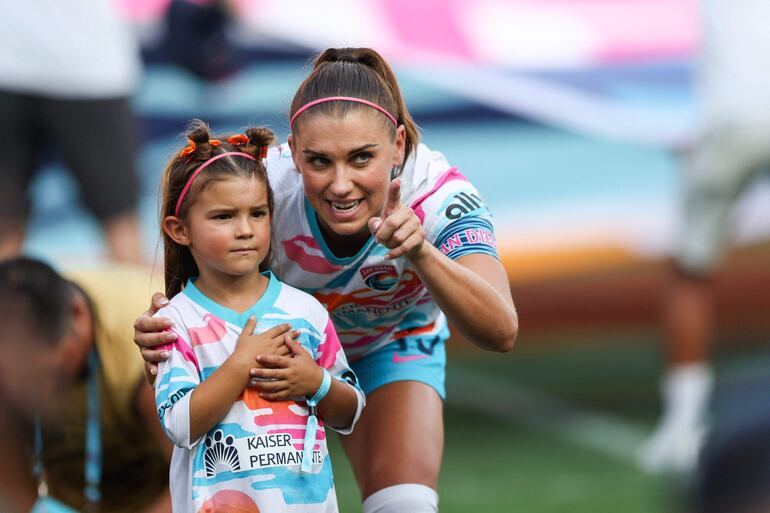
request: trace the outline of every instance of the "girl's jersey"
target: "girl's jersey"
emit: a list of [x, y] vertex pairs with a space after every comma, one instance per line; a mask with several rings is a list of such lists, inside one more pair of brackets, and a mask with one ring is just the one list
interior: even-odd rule
[[269, 285], [260, 300], [247, 311], [239, 314], [216, 303], [201, 293], [192, 281], [155, 315], [172, 319], [177, 340], [168, 347], [170, 358], [161, 364], [155, 386], [158, 412], [163, 429], [175, 445], [170, 476], [173, 510], [181, 512], [220, 511], [303, 513], [337, 512], [337, 505], [323, 422], [319, 417], [311, 470], [308, 474], [300, 472], [308, 410], [304, 401], [282, 401], [270, 402], [259, 397], [258, 393], [248, 389], [236, 400], [225, 417], [204, 436], [196, 440], [190, 440], [190, 392], [217, 369], [233, 352], [239, 335], [251, 314], [257, 318], [257, 332], [263, 332], [278, 324], [289, 323], [300, 332], [299, 341], [320, 366], [328, 370], [334, 378], [345, 381], [354, 387], [358, 396], [358, 408], [352, 424], [341, 433], [350, 433], [364, 405], [364, 397], [348, 364], [326, 310], [313, 297], [280, 282], [269, 273]]
[[[295, 168], [288, 145], [281, 145], [268, 151], [267, 168], [275, 199], [275, 213], [272, 224], [272, 250], [271, 268], [282, 280], [313, 295], [328, 309], [344, 349], [350, 361], [355, 361], [389, 343], [409, 335], [417, 334], [438, 339], [446, 337], [446, 319], [421, 281], [412, 265], [406, 258], [386, 260], [387, 248], [375, 242], [373, 236], [355, 256], [339, 259], [328, 248], [320, 231], [316, 214], [305, 197], [301, 176]], [[401, 177], [401, 202], [413, 209], [423, 225], [427, 241], [452, 260], [473, 253], [483, 253], [497, 258], [494, 230], [490, 212], [474, 186], [454, 167], [450, 167], [443, 155], [420, 144], [409, 159]]]

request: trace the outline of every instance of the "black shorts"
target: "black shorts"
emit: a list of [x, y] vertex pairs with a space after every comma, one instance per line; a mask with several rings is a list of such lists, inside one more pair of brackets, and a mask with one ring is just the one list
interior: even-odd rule
[[73, 175], [79, 185], [82, 201], [100, 222], [134, 210], [137, 206], [139, 185], [135, 164], [137, 143], [135, 122], [126, 98], [91, 100], [58, 99], [0, 91], [0, 206], [0, 220], [24, 222], [28, 214], [30, 202], [28, 195], [29, 186], [40, 164], [41, 153], [50, 146]]

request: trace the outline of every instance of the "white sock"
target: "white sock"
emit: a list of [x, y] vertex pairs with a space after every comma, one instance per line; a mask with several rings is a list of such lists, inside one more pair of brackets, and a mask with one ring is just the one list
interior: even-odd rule
[[704, 424], [707, 413], [714, 381], [712, 369], [705, 362], [674, 366], [666, 373], [662, 386], [662, 391], [664, 403], [664, 414], [661, 426], [668, 424], [675, 428], [680, 427], [685, 428]]
[[662, 383], [663, 413], [661, 420], [654, 433], [642, 449], [640, 456], [640, 462], [645, 469], [652, 472], [662, 472], [666, 471], [687, 472], [692, 470], [697, 462], [698, 454], [704, 433], [709, 404], [714, 381], [712, 369], [705, 363], [698, 363], [675, 366], [667, 371]]
[[398, 484], [381, 489], [368, 497], [363, 503], [363, 513], [438, 513], [438, 494], [430, 487], [419, 484]]

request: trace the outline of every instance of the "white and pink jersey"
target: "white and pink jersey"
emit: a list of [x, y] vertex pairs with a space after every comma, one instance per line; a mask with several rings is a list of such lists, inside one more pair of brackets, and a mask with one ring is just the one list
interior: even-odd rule
[[320, 366], [328, 370], [335, 379], [343, 380], [355, 388], [359, 401], [353, 423], [339, 432], [350, 433], [361, 412], [365, 399], [350, 368], [326, 311], [315, 299], [268, 274], [270, 281], [261, 299], [245, 312], [239, 313], [221, 306], [207, 297], [191, 282], [155, 315], [172, 319], [177, 340], [168, 346], [169, 359], [161, 363], [155, 385], [158, 413], [164, 431], [175, 444], [171, 467], [170, 482], [173, 510], [177, 512], [234, 511], [272, 513], [334, 513], [338, 510], [322, 419], [320, 419], [312, 454], [312, 470], [308, 473], [300, 472], [308, 410], [305, 401], [267, 401], [250, 389], [246, 389], [234, 403], [224, 418], [204, 436], [196, 440], [190, 438], [190, 397], [193, 390], [219, 368], [232, 353], [243, 326], [252, 314], [257, 318], [257, 332], [263, 332], [278, 324], [289, 323], [300, 332], [298, 340]]
[[[268, 152], [267, 167], [276, 205], [273, 223], [273, 253], [271, 268], [283, 281], [313, 295], [328, 309], [344, 349], [351, 362], [393, 341], [408, 335], [416, 335], [447, 337], [446, 320], [407, 259], [385, 260], [388, 249], [371, 238], [355, 256], [344, 258], [337, 258], [326, 245], [320, 231], [316, 215], [304, 194], [301, 176], [295, 169], [288, 146], [282, 145]], [[455, 168], [450, 166], [442, 154], [431, 150], [421, 144], [410, 157], [401, 176], [401, 202], [413, 208], [423, 225], [427, 240], [450, 258], [455, 259], [467, 254], [482, 253], [497, 257], [494, 230], [491, 215], [475, 187]]]

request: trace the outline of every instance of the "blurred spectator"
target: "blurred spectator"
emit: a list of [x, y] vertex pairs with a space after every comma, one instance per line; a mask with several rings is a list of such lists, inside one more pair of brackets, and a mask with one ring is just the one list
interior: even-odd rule
[[664, 409], [659, 427], [642, 451], [640, 461], [650, 471], [688, 471], [693, 467], [704, 430], [713, 380], [709, 359], [709, 344], [714, 334], [715, 314], [713, 302], [712, 281], [729, 243], [731, 209], [747, 187], [770, 163], [770, 59], [770, 3], [765, 0], [704, 0], [702, 4], [703, 44], [698, 80], [701, 105], [701, 125], [695, 146], [684, 164], [684, 231], [679, 238], [666, 306], [667, 369], [662, 386]]
[[113, 267], [72, 274], [70, 282], [41, 261], [15, 257], [0, 263], [0, 388], [0, 459], [4, 468], [0, 475], [0, 510], [10, 513], [70, 511], [129, 512], [169, 512], [168, 471], [171, 449], [158, 423], [153, 391], [144, 378], [143, 364], [131, 340], [133, 318], [143, 311], [151, 276], [134, 268]]
[[123, 23], [110, 0], [79, 0], [75, 2], [62, 2], [58, 0], [31, 0], [27, 1], [3, 1], [0, 19], [0, 154], [0, 179], [4, 180], [0, 193], [0, 258], [18, 254], [23, 243], [29, 208], [28, 188], [40, 163], [41, 152], [51, 143], [79, 183], [83, 201], [102, 224], [110, 256], [116, 260], [138, 262], [141, 254], [139, 228], [136, 212], [139, 182], [135, 170], [136, 139], [134, 120], [127, 101], [137, 83], [140, 67], [137, 44], [127, 26]]
[[164, 42], [165, 49], [171, 61], [203, 81], [210, 82], [224, 79], [234, 74], [238, 66], [234, 48], [227, 35], [227, 29], [230, 22], [230, 0], [172, 0], [166, 15], [166, 32]]
[[696, 513], [767, 513], [770, 509], [770, 411], [767, 407], [770, 399], [768, 378], [747, 380], [743, 383], [729, 387], [729, 392], [720, 393], [720, 406], [717, 412], [714, 426], [705, 444], [695, 481], [694, 502]]

